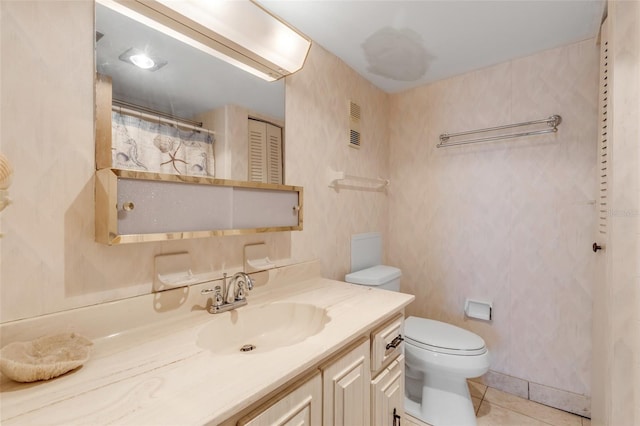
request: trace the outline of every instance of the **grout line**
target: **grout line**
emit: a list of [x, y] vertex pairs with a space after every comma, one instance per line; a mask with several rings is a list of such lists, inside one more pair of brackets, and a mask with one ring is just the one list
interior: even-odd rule
[[475, 412], [476, 418], [485, 399], [485, 396], [488, 389], [488, 386], [485, 385], [485, 389], [480, 399], [480, 404], [479, 402], [478, 407], [475, 411]]

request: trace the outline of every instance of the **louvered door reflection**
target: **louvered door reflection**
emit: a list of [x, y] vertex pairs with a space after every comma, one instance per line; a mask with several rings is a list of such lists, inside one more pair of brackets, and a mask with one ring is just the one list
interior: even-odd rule
[[264, 123], [256, 120], [248, 119], [249, 129], [249, 181], [262, 182], [266, 182], [266, 133]]
[[282, 130], [283, 129], [270, 123], [252, 119], [249, 119], [249, 181], [282, 184], [283, 180]]
[[283, 183], [283, 177], [282, 138], [282, 128], [266, 123], [267, 138], [266, 136], [267, 147], [266, 151], [267, 165], [267, 182], [280, 184]]

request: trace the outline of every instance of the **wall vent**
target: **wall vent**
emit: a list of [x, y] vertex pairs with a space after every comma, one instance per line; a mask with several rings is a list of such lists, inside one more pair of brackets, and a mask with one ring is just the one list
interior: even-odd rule
[[360, 148], [361, 144], [360, 122], [361, 118], [361, 107], [357, 104], [350, 100], [349, 110], [350, 130], [349, 146], [356, 148]]

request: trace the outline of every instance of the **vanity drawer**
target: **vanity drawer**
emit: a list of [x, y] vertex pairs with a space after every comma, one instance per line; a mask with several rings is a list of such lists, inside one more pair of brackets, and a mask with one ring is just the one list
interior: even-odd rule
[[399, 315], [376, 331], [372, 332], [371, 339], [372, 344], [371, 349], [371, 371], [378, 371], [390, 361], [402, 353], [403, 327], [404, 319], [403, 315]]

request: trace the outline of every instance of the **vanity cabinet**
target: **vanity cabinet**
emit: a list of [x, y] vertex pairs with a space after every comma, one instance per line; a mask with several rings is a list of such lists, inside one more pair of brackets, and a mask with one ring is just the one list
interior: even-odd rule
[[202, 177], [174, 175], [112, 169], [104, 169], [96, 171], [96, 241], [107, 245], [137, 242], [157, 241], [266, 232], [302, 230], [302, 188], [293, 186], [235, 181]]
[[266, 397], [255, 405], [259, 408], [250, 408], [226, 420], [221, 426], [271, 425], [356, 426], [384, 426], [399, 425], [404, 416], [404, 377], [405, 369], [401, 343], [397, 338], [403, 332], [404, 317], [400, 313], [381, 326], [368, 331], [366, 335], [353, 343], [349, 344], [335, 355], [305, 373], [295, 384]]
[[322, 414], [322, 382], [320, 373], [316, 373], [312, 378], [280, 398], [274, 398], [276, 402], [248, 415], [244, 418], [238, 421], [237, 426], [312, 426], [321, 424]]
[[369, 386], [371, 374], [370, 367], [370, 340], [366, 339], [352, 349], [335, 360], [328, 365], [322, 367], [323, 385], [323, 426], [370, 426], [370, 390]]

